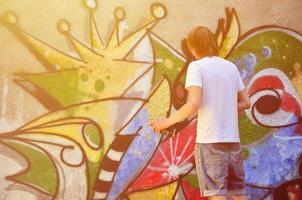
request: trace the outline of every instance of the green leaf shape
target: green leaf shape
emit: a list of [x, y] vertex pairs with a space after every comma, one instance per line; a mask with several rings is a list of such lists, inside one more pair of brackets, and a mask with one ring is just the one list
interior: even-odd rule
[[40, 151], [30, 145], [11, 140], [5, 140], [4, 143], [10, 147], [15, 150], [24, 157], [25, 157], [28, 162], [29, 167], [21, 173], [11, 176], [10, 179], [29, 185], [42, 190], [43, 191], [48, 193], [49, 195], [54, 196], [56, 192], [58, 185], [58, 178], [55, 165], [47, 156], [47, 155]]
[[185, 59], [177, 52], [162, 41], [160, 39], [153, 35], [151, 35], [151, 41], [153, 48], [155, 56], [155, 63], [156, 61], [154, 75], [153, 84], [155, 84], [161, 79], [163, 75], [167, 76], [171, 85], [173, 85], [178, 75], [185, 66]]
[[[228, 58], [230, 61], [242, 58], [247, 54], [252, 53], [256, 56], [257, 62], [255, 69], [255, 73], [266, 68], [273, 67], [283, 71], [286, 75], [291, 76], [292, 68], [295, 62], [302, 63], [302, 58], [301, 54], [302, 50], [302, 43], [297, 37], [298, 34], [288, 30], [277, 29], [273, 30], [268, 28], [267, 30], [262, 30], [248, 37], [241, 42], [235, 49]], [[266, 57], [262, 54], [262, 50], [264, 46], [269, 47], [271, 51], [271, 57]]]

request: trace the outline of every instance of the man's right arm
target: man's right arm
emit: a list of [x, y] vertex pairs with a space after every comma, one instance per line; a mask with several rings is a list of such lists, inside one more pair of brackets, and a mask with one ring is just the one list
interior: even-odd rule
[[248, 95], [246, 91], [246, 89], [243, 89], [239, 91], [238, 94], [238, 111], [240, 114], [243, 110], [248, 109], [249, 109], [251, 105], [250, 104], [250, 100]]
[[240, 76], [240, 74], [236, 66], [236, 73], [238, 93], [238, 112], [239, 114], [246, 109], [249, 109], [251, 105], [250, 104], [250, 100], [248, 95], [244, 84]]

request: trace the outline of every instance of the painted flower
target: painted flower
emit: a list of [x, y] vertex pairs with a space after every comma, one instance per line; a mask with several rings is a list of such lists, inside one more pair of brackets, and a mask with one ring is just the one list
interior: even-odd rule
[[192, 120], [189, 125], [182, 130], [177, 133], [174, 137], [171, 137], [165, 140], [160, 144], [153, 157], [142, 173], [140, 175], [130, 187], [127, 192], [129, 192], [156, 187], [173, 182], [189, 172], [193, 168], [194, 164], [194, 150], [196, 134], [196, 130], [197, 120]]

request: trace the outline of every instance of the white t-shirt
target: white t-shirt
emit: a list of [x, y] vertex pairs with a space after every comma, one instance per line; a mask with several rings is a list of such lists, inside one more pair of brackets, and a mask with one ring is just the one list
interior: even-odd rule
[[235, 64], [227, 60], [217, 56], [210, 57], [207, 57], [191, 62], [188, 67], [186, 76], [185, 89], [191, 86], [200, 86], [203, 90], [203, 95], [202, 102], [198, 110], [197, 134], [196, 141], [198, 143], [236, 142], [240, 142], [238, 126], [238, 111], [237, 104], [238, 92], [244, 89], [245, 87], [241, 79], [240, 74]]

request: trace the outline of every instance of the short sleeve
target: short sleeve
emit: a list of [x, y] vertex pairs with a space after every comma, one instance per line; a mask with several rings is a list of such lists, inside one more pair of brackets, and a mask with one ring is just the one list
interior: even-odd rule
[[200, 68], [196, 63], [192, 62], [188, 66], [186, 74], [185, 87], [186, 91], [190, 86], [197, 86], [202, 87], [202, 73]]
[[245, 87], [245, 86], [241, 78], [240, 73], [238, 70], [239, 69], [236, 69], [237, 73], [237, 78], [238, 92], [243, 90]]

